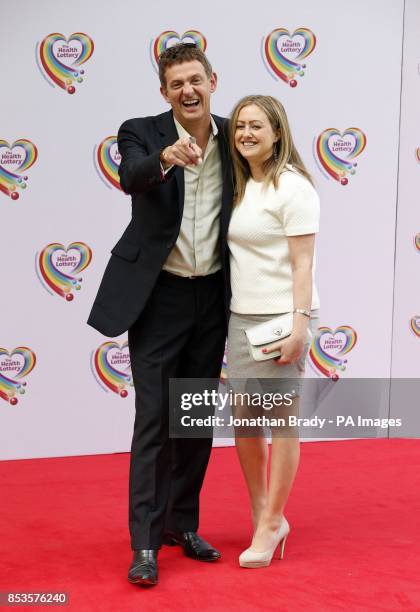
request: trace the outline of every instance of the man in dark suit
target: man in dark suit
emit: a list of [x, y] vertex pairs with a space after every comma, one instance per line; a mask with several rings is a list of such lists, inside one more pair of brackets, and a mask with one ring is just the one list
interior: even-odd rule
[[128, 577], [129, 581], [145, 586], [157, 583], [157, 555], [162, 543], [180, 544], [186, 555], [198, 560], [215, 561], [221, 554], [198, 535], [199, 496], [211, 449], [212, 439], [169, 438], [169, 378], [218, 378], [224, 349], [229, 301], [229, 275], [226, 239], [233, 193], [225, 120], [210, 114], [210, 98], [217, 86], [217, 78], [203, 52], [194, 45], [180, 44], [166, 50], [158, 59], [162, 94], [173, 110], [160, 115], [129, 120], [122, 124], [117, 138], [121, 160], [119, 172], [122, 189], [132, 196], [132, 219], [121, 238], [114, 247], [89, 319], [89, 324], [107, 336], [116, 336], [128, 330], [131, 365], [136, 395], [136, 413], [131, 453], [129, 511], [131, 543], [134, 554]]

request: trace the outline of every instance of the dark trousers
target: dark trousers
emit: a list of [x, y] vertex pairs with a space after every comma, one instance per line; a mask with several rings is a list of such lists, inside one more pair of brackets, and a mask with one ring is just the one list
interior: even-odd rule
[[226, 336], [222, 273], [191, 279], [181, 278], [162, 272], [143, 313], [128, 333], [132, 372], [136, 395], [136, 413], [131, 452], [129, 496], [129, 524], [132, 549], [160, 549], [164, 530], [183, 531], [198, 531], [199, 495], [211, 450], [212, 439], [169, 438], [169, 378], [219, 378]]

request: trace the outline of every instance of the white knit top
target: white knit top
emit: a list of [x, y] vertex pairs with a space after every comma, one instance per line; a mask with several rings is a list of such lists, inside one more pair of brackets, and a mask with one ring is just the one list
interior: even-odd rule
[[[293, 310], [292, 276], [287, 237], [317, 233], [319, 229], [319, 221], [320, 207], [318, 194], [308, 180], [288, 166], [279, 179], [279, 185], [277, 190], [271, 185], [264, 189], [263, 184], [252, 179], [248, 180], [243, 200], [234, 207], [228, 231], [228, 243], [230, 251], [231, 285], [232, 292], [231, 311], [238, 314], [277, 314]], [[319, 297], [313, 280], [312, 299], [312, 309], [319, 308]]]

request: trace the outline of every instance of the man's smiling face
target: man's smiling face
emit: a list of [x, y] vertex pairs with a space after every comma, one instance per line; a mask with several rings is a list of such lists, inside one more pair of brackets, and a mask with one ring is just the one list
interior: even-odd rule
[[201, 121], [210, 114], [210, 100], [211, 94], [215, 91], [217, 83], [217, 78], [214, 72], [210, 77], [207, 76], [203, 65], [198, 60], [194, 60], [173, 65], [167, 68], [165, 72], [165, 85], [161, 87], [161, 92], [164, 98], [172, 107], [175, 118], [184, 126], [192, 123]]

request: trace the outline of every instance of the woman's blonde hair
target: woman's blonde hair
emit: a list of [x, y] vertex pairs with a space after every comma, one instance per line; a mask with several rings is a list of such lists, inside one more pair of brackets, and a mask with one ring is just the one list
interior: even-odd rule
[[236, 182], [234, 204], [240, 203], [245, 193], [246, 184], [251, 174], [249, 165], [245, 158], [239, 153], [235, 145], [235, 133], [240, 111], [246, 106], [254, 104], [260, 108], [266, 115], [274, 132], [279, 133], [279, 140], [274, 144], [272, 156], [264, 163], [264, 183], [267, 187], [271, 182], [277, 189], [280, 175], [284, 171], [286, 164], [289, 164], [313, 184], [312, 179], [303, 162], [293, 142], [290, 127], [284, 107], [278, 100], [271, 96], [255, 95], [250, 95], [241, 99], [234, 108], [231, 115], [229, 134], [229, 138], [235, 181]]

